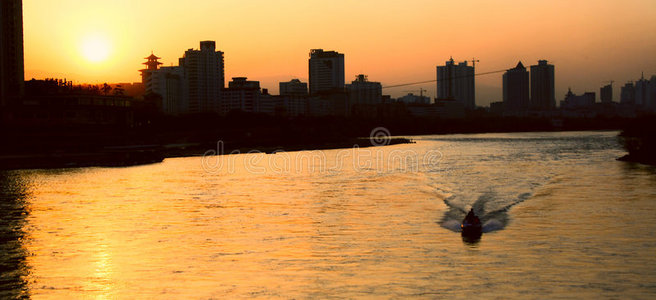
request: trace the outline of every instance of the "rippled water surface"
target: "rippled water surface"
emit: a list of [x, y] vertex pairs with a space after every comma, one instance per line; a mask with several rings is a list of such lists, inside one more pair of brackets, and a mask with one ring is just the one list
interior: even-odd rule
[[[561, 297], [656, 298], [656, 168], [615, 160], [625, 153], [617, 144], [616, 132], [565, 132], [429, 136], [413, 137], [418, 143], [374, 148], [267, 154], [247, 154], [208, 158], [170, 158], [160, 164], [123, 168], [96, 168], [0, 172], [0, 298], [26, 296], [37, 298], [225, 298], [246, 297], [277, 298], [344, 298], [377, 297], [464, 298], [473, 296], [511, 298], [556, 298]], [[459, 222], [472, 206], [485, 224], [481, 241], [466, 241], [459, 235]]]

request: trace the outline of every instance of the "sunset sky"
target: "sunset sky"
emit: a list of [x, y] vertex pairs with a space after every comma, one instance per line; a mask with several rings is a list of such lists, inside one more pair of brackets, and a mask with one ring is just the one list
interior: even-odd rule
[[[625, 82], [639, 79], [643, 70], [646, 77], [656, 74], [656, 0], [538, 1], [515, 1], [361, 0], [357, 1], [271, 0], [218, 1], [202, 0], [115, 0], [111, 1], [49, 0], [23, 0], [26, 79], [51, 77], [66, 78], [77, 83], [126, 82], [140, 81], [139, 69], [152, 50], [165, 65], [175, 65], [186, 49], [199, 47], [200, 40], [216, 40], [218, 49], [225, 52], [226, 79], [242, 75], [261, 82], [262, 86], [277, 94], [278, 82], [298, 78], [307, 81], [309, 49], [318, 48], [345, 53], [346, 78], [349, 83], [358, 73], [368, 74], [370, 80], [387, 85], [435, 79], [435, 67], [442, 64], [452, 56], [456, 61], [479, 59], [476, 73], [512, 68], [520, 60], [527, 66], [537, 63], [537, 59], [547, 59], [556, 66], [556, 99], [561, 101], [569, 86], [575, 93], [596, 92], [607, 80], [615, 80], [615, 101], [619, 100], [619, 89]], [[477, 77], [477, 105], [501, 100], [501, 73]], [[384, 90], [384, 94], [399, 96], [422, 87], [428, 89], [428, 95], [435, 96], [435, 83]]]

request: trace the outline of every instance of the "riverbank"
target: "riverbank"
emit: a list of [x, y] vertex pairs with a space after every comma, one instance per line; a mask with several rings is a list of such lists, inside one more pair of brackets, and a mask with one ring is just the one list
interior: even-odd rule
[[403, 138], [389, 138], [379, 144], [368, 138], [357, 138], [340, 141], [328, 141], [324, 143], [279, 145], [277, 146], [265, 145], [257, 147], [245, 147], [232, 143], [194, 143], [159, 145], [147, 145], [112, 147], [107, 147], [94, 152], [67, 152], [57, 151], [50, 153], [12, 154], [0, 155], [0, 169], [8, 170], [17, 169], [46, 169], [92, 167], [120, 167], [158, 163], [167, 158], [200, 156], [207, 155], [223, 155], [254, 152], [271, 153], [283, 151], [325, 150], [357, 147], [361, 148], [401, 144], [414, 143], [411, 139]]
[[627, 124], [619, 136], [620, 141], [628, 152], [628, 154], [618, 159], [622, 161], [632, 162], [651, 165], [656, 165], [656, 119], [652, 118], [639, 118]]
[[[553, 120], [548, 118], [470, 116], [463, 119], [444, 119], [399, 117], [387, 119], [365, 119], [354, 117], [299, 117], [291, 118], [241, 113], [235, 113], [225, 116], [212, 115], [160, 116], [141, 120], [131, 127], [119, 127], [104, 125], [38, 125], [1, 128], [0, 136], [3, 146], [0, 150], [0, 169], [81, 167], [96, 166], [123, 166], [159, 162], [168, 157], [198, 156], [213, 151], [225, 154], [255, 151], [270, 153], [277, 151], [317, 150], [373, 146], [371, 138], [360, 138], [373, 136], [372, 129], [381, 129], [384, 136], [410, 136], [417, 135], [471, 133], [572, 131], [601, 130], [622, 130], [630, 120], [614, 118], [574, 119]], [[385, 144], [409, 143], [413, 141], [402, 139], [391, 139], [380, 143]], [[222, 149], [218, 149], [220, 140]]]

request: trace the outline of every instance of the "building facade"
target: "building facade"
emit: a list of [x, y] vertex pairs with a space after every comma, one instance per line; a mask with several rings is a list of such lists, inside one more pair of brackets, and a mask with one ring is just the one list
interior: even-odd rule
[[182, 110], [188, 113], [221, 112], [221, 90], [225, 87], [224, 68], [224, 53], [220, 51], [216, 51], [216, 43], [213, 41], [200, 41], [200, 50], [190, 49], [186, 51], [183, 57], [179, 59], [179, 65], [184, 69], [184, 75], [185, 85], [187, 89], [187, 100]]
[[585, 108], [590, 107], [594, 105], [596, 101], [596, 94], [593, 92], [586, 92], [581, 95], [576, 95], [569, 89], [563, 101], [561, 101], [560, 107], [563, 109], [570, 109]]
[[164, 113], [176, 115], [183, 112], [183, 107], [187, 107], [187, 102], [186, 88], [184, 78], [184, 69], [178, 66], [164, 67], [159, 67], [162, 63], [158, 61], [161, 58], [151, 54], [145, 63], [146, 69], [141, 70], [142, 80], [144, 88], [144, 95], [156, 94], [161, 97], [161, 102], [157, 103], [158, 108]]
[[345, 84], [344, 54], [339, 53], [335, 51], [325, 51], [321, 49], [312, 49], [310, 53], [309, 64], [309, 87], [311, 95], [316, 95], [322, 93], [328, 93], [338, 91], [343, 91]]
[[234, 77], [232, 81], [229, 84], [229, 88], [222, 90], [222, 104], [221, 111], [224, 115], [231, 111], [237, 110], [252, 113], [259, 112], [259, 102], [261, 97], [260, 82], [258, 81], [250, 81], [245, 77]]
[[279, 94], [282, 96], [308, 96], [308, 87], [307, 83], [302, 82], [298, 79], [293, 79], [288, 82], [279, 82]]
[[398, 98], [397, 100], [398, 102], [402, 102], [406, 104], [431, 104], [431, 100], [430, 97], [421, 95], [415, 95], [412, 93], [410, 93], [406, 95]]
[[633, 83], [632, 82], [628, 82], [621, 88], [620, 101], [621, 104], [630, 105], [635, 105], [635, 87]]
[[612, 103], [613, 101], [613, 95], [612, 84], [607, 84], [609, 85], [604, 86], [600, 89], [600, 93], [601, 103]]
[[547, 60], [539, 60], [537, 65], [532, 65], [530, 68], [530, 80], [531, 108], [538, 110], [550, 110], [555, 109], [556, 105], [555, 98], [555, 78], [554, 65], [548, 64]]
[[350, 104], [353, 105], [363, 104], [370, 105], [376, 105], [382, 103], [382, 86], [380, 82], [373, 82], [369, 81], [366, 75], [361, 74], [357, 75], [355, 80], [353, 80], [351, 84], [346, 85], [346, 90], [348, 94]]
[[519, 112], [528, 110], [529, 106], [529, 73], [520, 61], [515, 68], [507, 70], [503, 75], [503, 106], [505, 112]]
[[0, 3], [0, 106], [17, 103], [24, 94], [24, 65], [23, 42], [23, 29], [22, 0], [2, 0]]
[[635, 84], [635, 104], [639, 106], [647, 106], [649, 101], [648, 98], [648, 91], [649, 81], [644, 78], [644, 74], [643, 74], [640, 80], [636, 81]]
[[651, 109], [652, 110], [656, 110], [656, 75], [653, 75], [650, 79], [648, 87], [648, 98], [647, 107]]
[[463, 104], [466, 109], [473, 109], [476, 107], [475, 100], [475, 70], [474, 66], [468, 66], [466, 61], [456, 65], [452, 57], [444, 66], [437, 66], [437, 98], [444, 100], [454, 100]]

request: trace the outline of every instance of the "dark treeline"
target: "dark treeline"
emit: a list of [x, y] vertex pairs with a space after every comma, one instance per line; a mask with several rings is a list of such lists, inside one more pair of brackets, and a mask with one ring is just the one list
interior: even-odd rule
[[133, 125], [128, 126], [72, 125], [64, 126], [6, 127], [1, 137], [5, 142], [2, 150], [3, 154], [20, 153], [49, 153], [58, 151], [91, 152], [101, 148], [115, 146], [185, 144], [196, 144], [196, 151], [207, 148], [213, 149], [218, 141], [223, 141], [228, 149], [252, 149], [278, 147], [282, 149], [325, 148], [324, 144], [331, 144], [344, 142], [361, 137], [368, 137], [374, 128], [385, 127], [394, 136], [460, 133], [508, 132], [570, 130], [620, 130], [629, 122], [624, 118], [561, 119], [556, 122], [547, 118], [496, 117], [474, 112], [462, 119], [419, 118], [410, 116], [387, 119], [348, 117], [298, 117], [292, 118], [234, 111], [225, 116], [220, 116], [213, 114], [200, 114], [181, 116], [167, 116], [155, 113], [148, 109], [135, 112]]
[[[199, 114], [179, 116], [169, 116], [158, 113], [150, 106], [135, 107], [134, 121], [127, 125], [53, 125], [15, 126], [3, 125], [1, 136], [4, 145], [0, 151], [0, 168], [55, 168], [67, 166], [118, 166], [154, 162], [170, 157], [201, 155], [210, 150], [217, 150], [217, 142], [222, 141], [226, 154], [235, 151], [245, 152], [253, 150], [268, 152], [280, 150], [291, 151], [372, 146], [370, 140], [366, 139], [374, 128], [384, 127], [394, 136], [463, 133], [514, 132], [571, 130], [619, 130], [627, 128], [625, 137], [645, 136], [645, 128], [655, 128], [655, 116], [645, 116], [634, 120], [618, 118], [563, 119], [504, 117], [493, 116], [482, 112], [471, 112], [463, 119], [446, 119], [399, 116], [394, 118], [324, 117], [285, 117], [234, 111], [224, 116], [213, 114]], [[653, 133], [650, 139], [625, 138], [626, 144], [639, 150], [645, 144], [644, 140], [653, 141]], [[394, 139], [392, 143], [412, 142], [407, 139]], [[642, 157], [634, 155], [626, 159]], [[646, 161], [642, 158], [633, 160]]]

